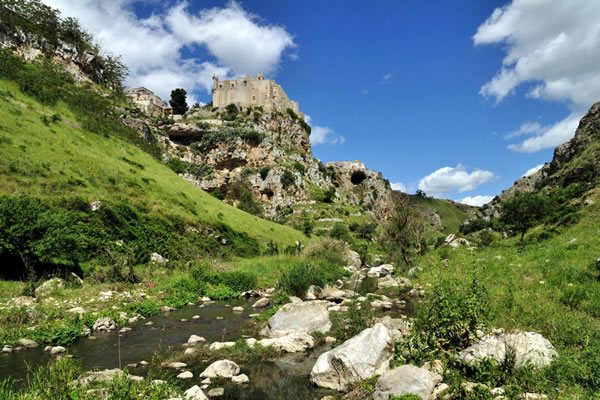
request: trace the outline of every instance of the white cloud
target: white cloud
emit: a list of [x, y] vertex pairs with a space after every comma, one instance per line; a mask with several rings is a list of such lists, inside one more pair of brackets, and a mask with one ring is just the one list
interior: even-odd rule
[[589, 107], [596, 100], [600, 91], [600, 71], [597, 67], [600, 63], [600, 1], [594, 0], [563, 1], [543, 0], [514, 0], [509, 4], [496, 10], [478, 29], [473, 38], [475, 45], [498, 44], [506, 44], [506, 52], [501, 69], [492, 79], [481, 88], [482, 95], [495, 97], [499, 101], [514, 92], [515, 88], [526, 82], [536, 83], [527, 96], [540, 99], [566, 101], [570, 102], [576, 111]]
[[257, 17], [247, 12], [236, 2], [232, 1], [224, 8], [213, 8], [201, 11], [199, 16], [191, 15], [187, 9], [187, 2], [183, 2], [173, 7], [168, 11], [166, 19], [167, 24], [173, 33], [187, 44], [205, 45], [212, 55], [216, 57], [220, 64], [230, 66], [236, 74], [247, 74], [270, 73], [275, 71], [279, 64], [283, 53], [286, 49], [295, 47], [293, 39], [289, 33], [282, 27], [262, 24]]
[[461, 203], [473, 206], [475, 206], [479, 207], [490, 202], [493, 198], [493, 196], [485, 195], [477, 195], [473, 196], [468, 196], [458, 201]]
[[515, 92], [516, 88], [527, 83], [531, 85], [526, 95], [530, 98], [554, 101], [566, 101], [573, 112], [568, 117], [547, 127], [537, 125], [523, 126], [510, 137], [531, 134], [536, 136], [509, 146], [512, 151], [533, 152], [554, 147], [567, 141], [573, 136], [578, 120], [587, 108], [598, 99], [600, 91], [600, 71], [597, 67], [600, 63], [600, 0], [561, 1], [545, 0], [513, 0], [510, 4], [494, 10], [492, 14], [478, 29], [473, 37], [474, 45], [505, 44], [506, 53], [499, 71], [491, 80], [481, 87], [480, 95], [493, 97], [498, 101]]
[[537, 134], [541, 133], [543, 131], [543, 127], [537, 122], [525, 122], [516, 130], [507, 134], [505, 137], [507, 140], [512, 138], [526, 135]]
[[[124, 62], [130, 69], [130, 75], [126, 83], [129, 86], [145, 86], [166, 99], [174, 87], [184, 87], [194, 97], [193, 92], [211, 92], [213, 74], [225, 79], [240, 74], [262, 72], [267, 74], [276, 72], [284, 52], [295, 46], [293, 39], [284, 28], [267, 24], [245, 11], [235, 2], [230, 2], [224, 7], [202, 11], [199, 16], [191, 15], [185, 2], [164, 9], [164, 13], [155, 14], [145, 19], [137, 17], [133, 10], [133, 3], [137, 0], [113, 0], [109, 1], [95, 0], [43, 0], [47, 4], [60, 10], [64, 15], [78, 18], [84, 28], [94, 35], [104, 50], [116, 55], [121, 55]], [[183, 51], [195, 46], [204, 46], [215, 59], [199, 60]], [[189, 30], [186, 35], [183, 29]]]
[[383, 76], [383, 80], [386, 81], [391, 79], [392, 78], [392, 74], [393, 73], [389, 72], [387, 73]]
[[332, 129], [328, 127], [314, 126], [312, 129], [310, 139], [312, 145], [329, 144], [333, 144], [333, 145], [345, 143], [345, 137], [338, 135], [336, 135]]
[[400, 182], [395, 182], [397, 183], [391, 183], [391, 186], [392, 190], [399, 191], [405, 193], [407, 193], [407, 186]]
[[535, 173], [541, 169], [544, 165], [545, 164], [539, 164], [527, 170], [522, 176], [522, 177], [526, 177], [531, 175]]
[[549, 148], [553, 148], [567, 141], [573, 137], [576, 129], [582, 116], [580, 113], [572, 113], [566, 118], [552, 125], [540, 128], [535, 136], [526, 139], [520, 143], [516, 144], [512, 144], [508, 146], [510, 150], [518, 152], [532, 153]]
[[444, 193], [450, 191], [457, 191], [461, 193], [475, 189], [481, 185], [492, 180], [496, 177], [493, 172], [484, 170], [476, 169], [469, 173], [463, 165], [459, 164], [455, 167], [444, 167], [437, 170], [426, 176], [419, 181], [418, 188], [428, 194], [439, 197]]

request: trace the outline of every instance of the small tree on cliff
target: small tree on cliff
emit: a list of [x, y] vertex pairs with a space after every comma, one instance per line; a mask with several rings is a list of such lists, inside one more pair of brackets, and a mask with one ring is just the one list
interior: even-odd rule
[[171, 94], [170, 104], [173, 110], [173, 114], [179, 115], [183, 115], [188, 110], [187, 99], [187, 92], [181, 88], [177, 88], [172, 91]]

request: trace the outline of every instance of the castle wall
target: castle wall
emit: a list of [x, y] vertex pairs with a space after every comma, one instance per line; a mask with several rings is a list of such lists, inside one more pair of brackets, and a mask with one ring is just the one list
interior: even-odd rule
[[213, 107], [223, 108], [230, 104], [234, 104], [242, 108], [250, 106], [260, 106], [269, 111], [284, 111], [289, 108], [298, 113], [299, 111], [298, 103], [290, 100], [281, 86], [272, 80], [265, 80], [260, 76], [256, 78], [243, 77], [232, 80], [220, 81], [215, 77], [213, 87]]

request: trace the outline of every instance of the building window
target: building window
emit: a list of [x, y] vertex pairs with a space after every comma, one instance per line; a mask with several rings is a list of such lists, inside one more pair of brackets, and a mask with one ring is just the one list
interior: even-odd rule
[[256, 100], [256, 97], [254, 96], [252, 96], [252, 100]]

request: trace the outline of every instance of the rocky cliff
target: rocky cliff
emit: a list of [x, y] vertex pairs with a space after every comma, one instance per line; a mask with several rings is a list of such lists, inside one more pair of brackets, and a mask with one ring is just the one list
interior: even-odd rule
[[23, 29], [6, 24], [0, 19], [0, 49], [7, 48], [18, 54], [27, 61], [32, 61], [42, 56], [49, 56], [56, 62], [62, 65], [78, 82], [94, 82], [98, 83], [102, 81], [103, 71], [102, 63], [96, 55], [88, 51], [79, 48], [60, 39], [54, 43], [37, 34], [28, 31]]
[[592, 105], [586, 114], [581, 120], [573, 138], [569, 141], [557, 147], [554, 151], [553, 159], [534, 174], [519, 179], [509, 188], [505, 190], [483, 209], [486, 215], [495, 215], [501, 202], [519, 192], [530, 192], [548, 190], [559, 187], [565, 187], [574, 183], [589, 189], [597, 186], [600, 182], [600, 102]]
[[360, 161], [347, 162], [323, 163], [313, 156], [310, 141], [310, 128], [303, 119], [291, 110], [287, 112], [266, 112], [259, 107], [240, 110], [233, 108], [220, 112], [209, 107], [194, 107], [181, 117], [176, 116], [177, 121], [144, 115], [138, 107], [137, 119], [146, 122], [155, 129], [164, 147], [164, 160], [177, 168], [177, 172], [201, 188], [234, 205], [241, 206], [246, 199], [240, 199], [240, 185], [248, 189], [266, 217], [283, 222], [294, 214], [306, 214], [311, 205], [320, 206], [350, 205], [358, 207], [353, 213], [384, 219], [389, 215], [392, 206], [391, 187], [381, 174], [370, 170]]

